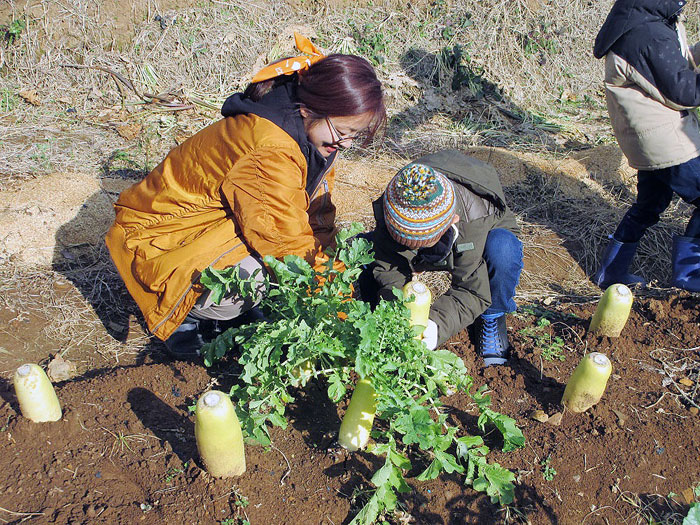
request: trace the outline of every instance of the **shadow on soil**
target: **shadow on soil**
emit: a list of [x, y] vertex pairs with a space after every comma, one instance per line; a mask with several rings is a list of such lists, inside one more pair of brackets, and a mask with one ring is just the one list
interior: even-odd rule
[[[452, 147], [466, 151], [477, 142], [480, 146], [521, 149], [528, 145], [573, 157], [581, 165], [579, 174], [601, 183], [605, 192], [629, 205], [637, 198], [617, 172], [624, 156], [616, 145], [592, 148], [591, 143], [571, 138], [562, 144], [559, 127], [524, 109], [505, 97], [500, 88], [485, 78], [481, 69], [472, 63], [466, 51], [458, 45], [435, 54], [419, 48], [412, 48], [401, 57], [401, 65], [408, 76], [415, 80], [420, 92], [413, 106], [393, 115], [387, 126], [387, 145], [390, 150], [413, 159], [446, 147]], [[556, 172], [549, 172], [512, 154], [512, 160], [523, 165], [523, 171], [516, 181], [496, 164], [502, 178], [511, 181], [503, 181], [509, 205], [526, 224], [547, 228], [560, 237], [563, 246], [587, 276], [591, 276], [598, 266], [598, 257], [625, 211], [612, 206], [612, 200], [581, 181], [553, 167]], [[641, 241], [635, 266], [644, 277], [666, 283], [670, 275], [670, 255], [650, 247], [649, 235]], [[409, 130], [418, 128], [438, 115], [449, 118], [460, 132], [453, 133], [450, 145], [441, 144], [439, 140], [403, 140]], [[663, 242], [671, 249], [671, 235], [663, 232]], [[553, 292], [567, 294], [571, 291], [561, 287]], [[674, 224], [672, 228], [682, 231], [684, 224]], [[648, 270], [660, 262], [661, 270]], [[510, 154], [501, 150], [498, 154], [506, 157]]]
[[[148, 333], [140, 311], [128, 292], [114, 266], [104, 243], [104, 232], [99, 232], [100, 243], [85, 242], [86, 238], [94, 239], [96, 232], [92, 231], [96, 227], [104, 227], [104, 219], [98, 223], [95, 217], [114, 217], [113, 204], [118, 197], [118, 193], [106, 186], [102, 178], [102, 190], [94, 194], [81, 206], [80, 210], [73, 219], [59, 228], [56, 234], [52, 268], [73, 284], [91, 306], [109, 335], [122, 343], [126, 341], [129, 334], [129, 322], [132, 315], [136, 319], [144, 333]], [[108, 173], [112, 181], [126, 176], [131, 177], [142, 173], [131, 170], [123, 174], [112, 171]]]
[[[184, 464], [193, 457], [198, 457], [195, 443], [190, 437], [194, 435], [194, 425], [190, 419], [177, 412], [152, 392], [144, 388], [137, 387], [130, 390], [127, 396], [127, 400], [130, 404], [132, 410], [141, 421], [145, 427], [152, 431], [159, 439], [170, 444], [174, 452]], [[177, 387], [173, 385], [173, 392], [176, 392]]]
[[295, 401], [287, 406], [287, 411], [292, 427], [299, 431], [309, 448], [325, 451], [337, 444], [338, 431], [341, 422], [338, 413], [337, 406], [328, 397], [325, 383], [318, 381], [311, 381], [306, 387], [298, 389], [294, 393]]
[[[400, 59], [400, 63], [407, 75], [415, 81], [422, 93], [414, 105], [392, 116], [386, 134], [391, 140], [390, 148], [402, 154], [411, 156], [415, 150], [423, 150], [425, 146], [417, 141], [401, 143], [406, 131], [419, 127], [438, 115], [446, 116], [465, 132], [457, 134], [456, 145], [477, 135], [480, 144], [488, 146], [507, 147], [510, 141], [509, 136], [517, 136], [520, 142], [537, 144], [540, 148], [544, 145], [550, 150], [560, 149], [552, 132], [559, 131], [556, 126], [545, 127], [543, 119], [524, 110], [506, 98], [501, 89], [483, 76], [484, 70], [471, 63], [467, 52], [461, 45], [445, 47], [438, 53], [432, 53], [420, 48], [409, 49]], [[589, 147], [578, 142], [566, 145], [570, 148]]]
[[[4, 378], [0, 376], [0, 399], [2, 399], [4, 403], [6, 403], [12, 407], [15, 412], [19, 413], [19, 406], [16, 397], [14, 393], [14, 388], [13, 381]], [[0, 428], [6, 423], [0, 421]]]

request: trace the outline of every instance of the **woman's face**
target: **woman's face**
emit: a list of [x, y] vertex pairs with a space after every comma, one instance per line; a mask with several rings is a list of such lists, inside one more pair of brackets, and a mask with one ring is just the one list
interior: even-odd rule
[[306, 111], [302, 108], [301, 112], [308, 139], [318, 150], [322, 156], [326, 158], [339, 149], [350, 147], [358, 134], [366, 130], [371, 123], [372, 115], [369, 113], [353, 116], [337, 117], [328, 117], [324, 119], [311, 119]]

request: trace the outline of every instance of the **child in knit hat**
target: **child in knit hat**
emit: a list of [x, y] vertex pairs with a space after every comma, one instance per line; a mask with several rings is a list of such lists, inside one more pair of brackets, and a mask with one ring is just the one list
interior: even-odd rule
[[514, 293], [522, 268], [522, 244], [516, 236], [518, 229], [514, 215], [507, 206], [497, 172], [492, 166], [451, 149], [426, 156], [400, 170], [389, 183], [383, 195], [373, 203], [376, 227], [372, 235], [376, 260], [363, 275], [360, 282], [361, 296], [373, 304], [380, 298], [394, 300], [393, 288], [401, 289], [419, 271], [448, 271], [451, 275], [451, 288], [432, 303], [428, 325], [423, 334], [423, 340], [429, 348], [433, 349], [470, 325], [475, 324], [477, 349], [487, 366], [507, 363], [510, 346], [506, 332], [505, 314], [515, 311]]

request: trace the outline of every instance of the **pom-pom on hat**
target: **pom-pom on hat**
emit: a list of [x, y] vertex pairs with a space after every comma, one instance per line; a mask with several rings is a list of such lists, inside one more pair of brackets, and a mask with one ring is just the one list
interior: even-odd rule
[[454, 187], [449, 179], [429, 166], [413, 163], [401, 169], [388, 184], [383, 198], [385, 223], [392, 238], [399, 243], [412, 249], [433, 245], [451, 225], [455, 210], [455, 202]]

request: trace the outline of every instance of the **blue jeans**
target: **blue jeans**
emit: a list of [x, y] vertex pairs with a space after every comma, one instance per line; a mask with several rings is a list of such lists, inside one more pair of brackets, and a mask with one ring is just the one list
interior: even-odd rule
[[[485, 313], [494, 314], [514, 312], [517, 308], [514, 298], [515, 292], [523, 265], [523, 249], [521, 241], [513, 233], [506, 229], [496, 228], [488, 233], [483, 254], [488, 272], [492, 303]], [[360, 276], [356, 285], [363, 300], [369, 302], [374, 309], [379, 301], [377, 284], [371, 273], [371, 265], [367, 265]], [[364, 238], [371, 240], [372, 236], [368, 237], [364, 234], [359, 234]]]
[[700, 238], [700, 156], [682, 164], [659, 170], [649, 171], [639, 171], [637, 187], [638, 193], [637, 201], [629, 209], [618, 226], [613, 236], [617, 241], [628, 243], [636, 242], [640, 240], [648, 228], [658, 223], [660, 216], [669, 205], [675, 192], [687, 203], [694, 205], [695, 209], [688, 223], [685, 233], [686, 237]]
[[514, 312], [517, 308], [514, 298], [515, 292], [523, 266], [523, 245], [516, 235], [506, 229], [496, 228], [489, 232], [485, 243], [484, 256], [488, 271], [492, 302], [490, 307], [483, 313], [488, 314], [497, 314]]

